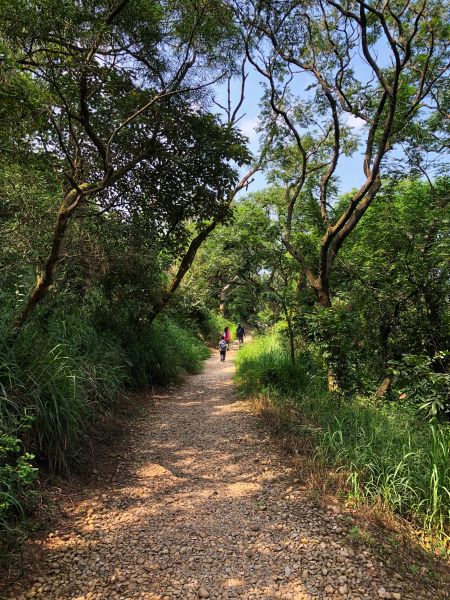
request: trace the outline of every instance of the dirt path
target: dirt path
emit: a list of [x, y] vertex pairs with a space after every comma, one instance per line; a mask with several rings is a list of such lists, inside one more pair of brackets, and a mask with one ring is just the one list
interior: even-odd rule
[[215, 355], [208, 360], [203, 374], [189, 378], [182, 387], [159, 394], [133, 422], [133, 430], [127, 447], [118, 449], [121, 456], [116, 472], [100, 493], [86, 490], [73, 506], [66, 506], [68, 517], [59, 530], [48, 535], [42, 542], [42, 559], [32, 567], [27, 583], [21, 582], [7, 597], [11, 599], [40, 598], [48, 600], [97, 600], [226, 598], [261, 599], [279, 598], [300, 600], [330, 598], [360, 599], [397, 598], [416, 600], [436, 598], [435, 594], [415, 589], [395, 574], [388, 577], [368, 547], [353, 546], [346, 533], [350, 525], [336, 507], [320, 507], [306, 498], [288, 458], [283, 455], [262, 424], [235, 395], [232, 380], [233, 370], [232, 353], [223, 365]]

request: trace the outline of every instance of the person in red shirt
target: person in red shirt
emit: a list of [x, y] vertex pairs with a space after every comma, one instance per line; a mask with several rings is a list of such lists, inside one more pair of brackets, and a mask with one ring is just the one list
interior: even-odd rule
[[231, 333], [229, 328], [227, 325], [224, 330], [224, 338], [227, 344], [227, 350], [231, 349], [230, 348], [231, 337]]

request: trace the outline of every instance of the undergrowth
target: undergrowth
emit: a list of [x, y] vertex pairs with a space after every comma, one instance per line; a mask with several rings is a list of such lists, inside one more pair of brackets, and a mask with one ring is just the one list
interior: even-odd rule
[[113, 321], [108, 329], [86, 310], [81, 309], [77, 312], [57, 312], [48, 323], [40, 319], [31, 320], [12, 343], [7, 343], [6, 324], [1, 331], [0, 354], [0, 554], [23, 537], [23, 523], [33, 504], [36, 475], [36, 466], [44, 467], [51, 473], [66, 472], [75, 467], [82, 468], [92, 440], [97, 434], [104, 416], [110, 413], [126, 389], [141, 389], [153, 385], [162, 385], [179, 381], [185, 373], [198, 373], [202, 367], [202, 361], [209, 357], [209, 351], [203, 342], [172, 319], [160, 317], [150, 325], [136, 326], [122, 324], [123, 331]]
[[172, 382], [179, 382], [185, 373], [199, 373], [202, 368], [202, 361], [209, 357], [209, 352], [205, 344], [190, 331], [184, 328], [172, 320], [165, 317], [160, 317], [149, 327], [139, 331], [130, 332], [123, 344], [126, 355], [128, 369], [127, 373], [130, 386], [137, 389], [152, 385], [165, 385]]
[[[30, 419], [25, 414], [14, 423], [1, 423], [0, 438], [0, 551], [0, 557], [4, 557], [8, 549], [24, 539], [25, 535], [24, 523], [28, 511], [33, 508], [36, 497], [34, 487], [37, 475], [37, 470], [32, 463], [34, 456], [24, 451], [18, 435], [30, 426]], [[5, 400], [3, 394], [1, 400]]]
[[227, 325], [232, 332], [234, 328], [233, 323], [224, 317], [211, 311], [206, 311], [202, 318], [197, 320], [203, 338], [206, 342], [216, 348], [219, 340]]
[[[299, 355], [295, 365], [291, 365], [288, 354], [283, 350], [275, 336], [258, 339], [240, 352], [237, 361], [237, 381], [244, 395], [264, 394], [275, 408], [289, 407], [294, 409], [290, 414], [299, 414], [298, 434], [313, 436], [316, 458], [331, 466], [341, 469], [347, 474], [350, 493], [355, 499], [382, 503], [401, 515], [412, 519], [446, 539], [450, 522], [450, 429], [447, 425], [432, 424], [419, 420], [412, 408], [369, 398], [330, 395], [326, 390], [326, 373], [319, 360], [306, 351]], [[310, 427], [301, 427], [301, 420], [310, 423]]]

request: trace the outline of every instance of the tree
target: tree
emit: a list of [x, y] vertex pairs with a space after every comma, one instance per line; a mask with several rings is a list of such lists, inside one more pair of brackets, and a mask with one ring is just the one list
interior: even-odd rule
[[260, 196], [257, 192], [242, 200], [235, 201], [233, 205], [233, 215], [227, 223], [217, 229], [204, 246], [186, 284], [189, 289], [194, 290], [197, 297], [208, 297], [211, 308], [233, 318], [240, 319], [248, 319], [258, 311], [264, 291], [264, 283], [271, 268], [272, 256], [278, 233], [277, 224], [272, 221], [268, 212], [260, 200]]
[[[284, 244], [303, 270], [322, 307], [331, 306], [330, 277], [337, 256], [344, 242], [357, 225], [380, 191], [383, 173], [388, 171], [389, 157], [401, 143], [418, 155], [417, 145], [429, 148], [429, 141], [410, 133], [431, 120], [437, 127], [442, 125], [446, 95], [445, 84], [449, 63], [448, 37], [449, 29], [445, 6], [435, 0], [390, 2], [358, 0], [342, 3], [335, 0], [320, 0], [307, 4], [296, 1], [287, 3], [274, 0], [266, 3], [246, 2], [238, 10], [246, 31], [244, 39], [249, 60], [267, 83], [266, 108], [277, 116], [276, 137], [279, 149], [288, 149], [278, 157], [286, 192], [286, 218]], [[295, 244], [293, 221], [300, 193], [306, 188], [313, 192], [321, 218], [321, 238], [314, 258], [315, 268], [307, 259], [303, 248]], [[349, 196], [346, 206], [337, 214], [331, 209], [336, 197], [336, 172], [342, 156], [355, 151], [350, 126], [352, 121], [360, 123], [359, 142], [364, 149], [361, 164], [364, 183]], [[444, 148], [436, 139], [434, 150], [442, 155]]]
[[448, 347], [448, 263], [449, 240], [447, 235], [448, 225], [448, 178], [437, 179], [431, 188], [428, 183], [415, 180], [393, 181], [386, 185], [377, 202], [367, 212], [358, 229], [349, 240], [336, 265], [335, 284], [339, 294], [349, 295], [353, 310], [361, 314], [359, 337], [363, 359], [360, 364], [379, 381], [377, 396], [383, 396], [388, 392], [393, 382], [392, 361], [401, 361], [404, 354], [428, 356], [435, 361], [435, 369], [440, 372], [446, 368], [438, 355]]
[[[198, 227], [178, 272], [182, 277], [196, 250], [213, 226], [209, 220], [221, 220], [226, 215], [227, 195], [236, 187], [236, 173], [229, 161], [241, 164], [249, 159], [241, 138], [228, 126], [222, 126], [204, 111], [204, 90], [233, 66], [235, 36], [230, 11], [220, 2], [175, 2], [168, 5], [152, 0], [123, 0], [114, 5], [106, 1], [47, 3], [44, 11], [39, 3], [3, 0], [0, 38], [5, 49], [7, 67], [26, 74], [30, 85], [37, 82], [41, 90], [38, 106], [27, 105], [37, 116], [32, 134], [28, 138], [34, 153], [41, 153], [58, 178], [62, 193], [47, 255], [37, 274], [34, 286], [14, 320], [13, 333], [24, 324], [53, 283], [70, 223], [83, 211], [84, 218], [117, 210], [127, 217], [133, 212], [166, 213], [166, 222], [156, 222], [163, 229], [186, 219], [194, 219]], [[181, 189], [177, 168], [183, 178], [192, 173]], [[162, 187], [165, 191], [161, 202], [155, 191]], [[166, 202], [176, 205], [169, 217]], [[184, 198], [178, 203], [173, 201], [177, 195]], [[215, 161], [206, 160], [207, 151]], [[195, 210], [188, 210], [189, 201]]]

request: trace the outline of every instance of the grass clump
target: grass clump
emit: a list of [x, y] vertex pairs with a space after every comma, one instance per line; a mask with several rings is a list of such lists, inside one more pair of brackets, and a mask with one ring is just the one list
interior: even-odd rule
[[237, 381], [244, 393], [249, 394], [270, 390], [288, 393], [293, 390], [302, 389], [314, 395], [324, 393], [326, 389], [325, 373], [318, 366], [313, 355], [305, 352], [293, 365], [287, 353], [281, 346], [277, 334], [267, 336], [257, 337], [252, 343], [244, 346], [240, 351], [236, 361], [237, 369]]
[[21, 438], [26, 447], [34, 453], [39, 461], [47, 464], [51, 472], [67, 471], [70, 464], [79, 461], [88, 439], [95, 431], [99, 417], [111, 410], [127, 378], [123, 354], [119, 346], [109, 336], [100, 333], [85, 319], [73, 315], [53, 321], [50, 327], [44, 329], [34, 322], [27, 326], [13, 345], [4, 344], [1, 351], [0, 368], [0, 381], [9, 400], [0, 406], [0, 420], [7, 422], [26, 411], [33, 419], [29, 431]]
[[[75, 467], [82, 468], [93, 438], [97, 436], [105, 416], [109, 414], [127, 389], [141, 389], [154, 384], [162, 385], [179, 381], [185, 373], [198, 373], [201, 369], [203, 360], [209, 357], [209, 350], [194, 334], [170, 318], [160, 317], [150, 325], [135, 324], [121, 320], [115, 323], [112, 318], [97, 322], [95, 313], [86, 306], [75, 312], [56, 312], [48, 322], [39, 318], [29, 321], [12, 344], [4, 334], [0, 337], [0, 550], [5, 554], [14, 544], [24, 539], [26, 518], [32, 507], [37, 475], [37, 466], [44, 467], [51, 473], [67, 472]], [[4, 318], [3, 334], [9, 322]]]
[[327, 464], [342, 469], [347, 473], [352, 497], [372, 502], [381, 502], [399, 514], [421, 521], [423, 525], [445, 536], [450, 522], [450, 428], [446, 425], [430, 424], [419, 420], [412, 408], [361, 397], [346, 398], [326, 393], [324, 366], [308, 352], [299, 355], [295, 365], [291, 364], [288, 355], [281, 346], [277, 338], [272, 336], [267, 339], [262, 338], [241, 351], [237, 360], [237, 382], [246, 395], [262, 393], [276, 406], [289, 406], [314, 426], [306, 430], [313, 436], [316, 457]]
[[168, 318], [162, 316], [155, 320], [150, 327], [134, 332], [128, 337], [124, 347], [129, 367], [130, 385], [136, 389], [142, 388], [148, 385], [164, 385], [168, 383], [179, 382], [185, 373], [199, 373], [202, 368], [202, 361], [209, 357], [209, 352], [205, 344], [190, 331]]

